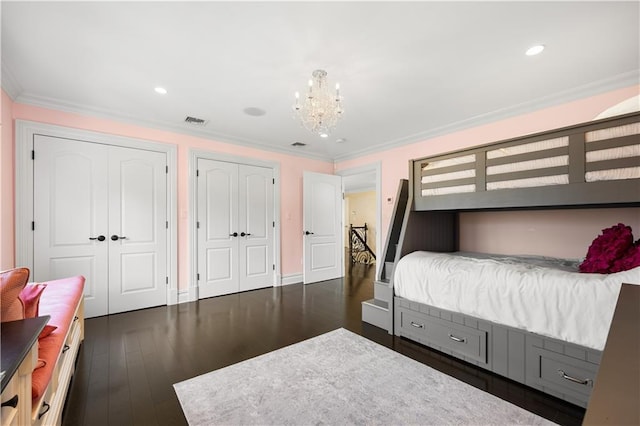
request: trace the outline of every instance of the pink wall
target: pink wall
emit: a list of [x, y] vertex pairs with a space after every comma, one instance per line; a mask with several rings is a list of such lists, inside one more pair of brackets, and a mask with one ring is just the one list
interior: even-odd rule
[[475, 212], [462, 214], [460, 220], [460, 249], [466, 251], [485, 252], [503, 254], [521, 254], [540, 255], [564, 258], [576, 259], [585, 257], [588, 248], [601, 230], [620, 223], [631, 226], [635, 240], [640, 238], [640, 208], [605, 208], [601, 209], [532, 211], [510, 212]]
[[[228, 144], [202, 138], [127, 124], [22, 104], [13, 103], [13, 118], [34, 121], [128, 137], [172, 144], [178, 147], [178, 269], [179, 290], [188, 289], [190, 268], [188, 210], [188, 168], [189, 152], [191, 148], [276, 162], [280, 164], [281, 224], [281, 271], [284, 276], [303, 272], [300, 257], [303, 250], [302, 231], [302, 180], [303, 170], [324, 173], [333, 173], [333, 164], [325, 162]], [[7, 166], [13, 172], [12, 160], [2, 156], [3, 171]], [[2, 263], [12, 263], [12, 258], [6, 257], [2, 251]], [[6, 226], [13, 229], [13, 218], [10, 219], [11, 225]], [[5, 190], [5, 181], [3, 176], [3, 194]], [[4, 217], [1, 226], [5, 227]], [[5, 240], [3, 231], [3, 248]]]
[[[0, 153], [0, 174], [2, 179], [0, 203], [1, 226], [0, 265], [5, 268], [14, 266], [13, 165], [14, 150], [13, 137], [14, 119], [22, 119], [112, 134], [173, 144], [178, 147], [178, 227], [179, 289], [188, 288], [189, 266], [188, 227], [188, 182], [188, 150], [193, 148], [279, 162], [281, 167], [281, 268], [283, 275], [301, 274], [302, 232], [302, 174], [305, 170], [332, 174], [334, 166], [329, 163], [233, 145], [196, 137], [37, 107], [11, 102], [7, 95], [2, 91], [2, 143]], [[394, 197], [399, 179], [408, 177], [408, 163], [410, 159], [437, 154], [591, 120], [602, 111], [622, 101], [638, 94], [640, 87], [634, 86], [558, 106], [456, 132], [336, 164], [335, 169], [342, 170], [380, 162], [382, 166], [382, 199]], [[570, 258], [584, 255], [585, 238], [591, 241], [597, 231], [618, 222], [619, 213], [631, 219], [636, 215], [634, 230], [640, 234], [636, 210], [627, 213], [598, 211], [583, 218], [584, 228], [573, 230], [568, 239], [562, 239], [563, 247], [555, 247], [559, 253], [567, 253]], [[462, 227], [470, 228], [478, 225], [476, 232], [487, 232], [460, 242], [467, 248], [483, 251], [482, 241], [488, 241], [485, 235], [493, 235], [487, 247], [496, 252], [507, 253], [522, 249], [511, 241], [498, 237], [495, 231], [495, 219], [480, 215], [463, 215]], [[527, 235], [537, 241], [545, 241], [544, 235], [555, 234], [543, 224], [556, 222], [551, 212], [538, 212], [524, 222], [535, 221]], [[382, 221], [379, 228], [385, 237], [393, 206], [382, 202]], [[553, 255], [541, 252], [550, 246], [542, 244], [536, 247], [526, 246], [527, 253]]]
[[[522, 115], [451, 133], [416, 143], [407, 145], [336, 164], [336, 170], [343, 170], [362, 166], [381, 161], [382, 177], [382, 185], [380, 197], [384, 200], [395, 195], [399, 179], [409, 179], [409, 160], [458, 150], [470, 147], [589, 121], [608, 108], [632, 97], [637, 96], [640, 91], [640, 85], [626, 88], [548, 108]], [[490, 248], [502, 253], [509, 253], [512, 244], [505, 233], [502, 237], [494, 234]], [[382, 201], [382, 220], [380, 226], [384, 242], [394, 206]], [[566, 246], [559, 251], [569, 253], [576, 253], [578, 246], [582, 251], [584, 242], [564, 239], [559, 243]], [[484, 220], [485, 216], [464, 216], [465, 221]], [[587, 229], [601, 229], [601, 224], [597, 221], [587, 225]], [[604, 222], [617, 223], [615, 213]], [[640, 226], [638, 226], [635, 233], [640, 235]], [[478, 245], [474, 244], [477, 250], [483, 251]], [[544, 248], [537, 246], [536, 251]]]
[[1, 93], [1, 121], [0, 158], [0, 270], [5, 270], [15, 266], [14, 245], [14, 171], [13, 167], [14, 151], [13, 137], [14, 133], [14, 128], [12, 119], [13, 109], [13, 103], [3, 90]]

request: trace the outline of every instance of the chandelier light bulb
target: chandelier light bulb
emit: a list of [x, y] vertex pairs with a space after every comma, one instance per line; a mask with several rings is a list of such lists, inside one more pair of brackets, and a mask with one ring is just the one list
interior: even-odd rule
[[339, 91], [340, 86], [338, 82], [335, 86], [335, 92], [332, 92], [327, 83], [327, 73], [323, 70], [315, 70], [312, 74], [312, 78], [308, 83], [308, 95], [301, 101], [299, 92], [295, 92], [295, 102], [293, 106], [294, 114], [295, 118], [299, 119], [303, 127], [324, 138], [328, 137], [331, 131], [336, 125], [343, 113], [342, 102], [342, 98]]

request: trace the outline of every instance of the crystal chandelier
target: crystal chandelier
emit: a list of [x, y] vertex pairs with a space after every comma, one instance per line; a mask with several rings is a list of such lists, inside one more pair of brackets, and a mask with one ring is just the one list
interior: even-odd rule
[[318, 134], [322, 137], [327, 137], [343, 114], [342, 101], [339, 90], [339, 84], [336, 84], [334, 93], [329, 89], [327, 81], [327, 72], [323, 70], [315, 70], [312, 74], [312, 79], [309, 80], [307, 92], [301, 101], [299, 92], [295, 92], [295, 103], [293, 107], [295, 112], [295, 116], [299, 119], [304, 127], [314, 133]]

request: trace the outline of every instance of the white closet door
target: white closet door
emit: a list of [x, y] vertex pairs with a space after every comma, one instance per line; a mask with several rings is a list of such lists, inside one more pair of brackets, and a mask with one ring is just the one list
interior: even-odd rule
[[34, 263], [31, 281], [47, 281], [82, 274], [86, 279], [84, 294], [85, 300], [85, 311], [87, 316], [100, 316], [108, 313], [108, 224], [108, 204], [107, 200], [108, 182], [107, 164], [108, 148], [102, 145], [37, 135], [34, 140], [35, 161], [34, 169]]
[[239, 225], [240, 233], [238, 245], [239, 257], [239, 290], [243, 291], [272, 286], [273, 282], [273, 236], [274, 232], [273, 219], [273, 174], [272, 169], [246, 165], [239, 165], [238, 173], [239, 187]]
[[238, 226], [238, 164], [221, 162], [204, 159], [198, 159], [197, 204], [197, 218], [199, 298], [203, 298], [227, 294], [239, 291], [238, 256], [239, 231]]
[[109, 174], [110, 178], [109, 199], [110, 212], [109, 217], [109, 233], [107, 242], [109, 246], [109, 313], [117, 313], [145, 307], [165, 305], [167, 294], [167, 242], [166, 157], [165, 153], [123, 148], [111, 148], [109, 152]]
[[303, 176], [303, 193], [304, 271], [303, 280], [305, 284], [342, 277], [343, 272], [342, 262], [345, 255], [342, 246], [341, 208], [342, 176], [305, 172]]
[[[86, 278], [84, 297], [86, 318], [166, 304], [167, 249], [166, 222], [166, 154], [37, 135], [34, 140], [34, 261], [32, 280], [47, 281], [81, 274]], [[110, 238], [114, 235], [119, 238], [115, 242]]]

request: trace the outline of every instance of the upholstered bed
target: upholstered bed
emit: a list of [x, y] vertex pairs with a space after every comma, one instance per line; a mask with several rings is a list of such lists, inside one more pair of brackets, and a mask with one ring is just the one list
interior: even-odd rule
[[564, 260], [535, 257], [491, 256], [484, 253], [459, 253], [459, 217], [462, 212], [508, 210], [527, 215], [522, 210], [592, 208], [603, 207], [636, 208], [640, 206], [640, 113], [633, 113], [433, 157], [414, 160], [410, 163], [409, 197], [395, 254], [394, 268], [389, 285], [393, 295], [393, 302], [390, 306], [393, 332], [578, 405], [587, 406], [622, 282], [640, 284], [640, 267], [609, 274], [578, 272], [578, 260]]

